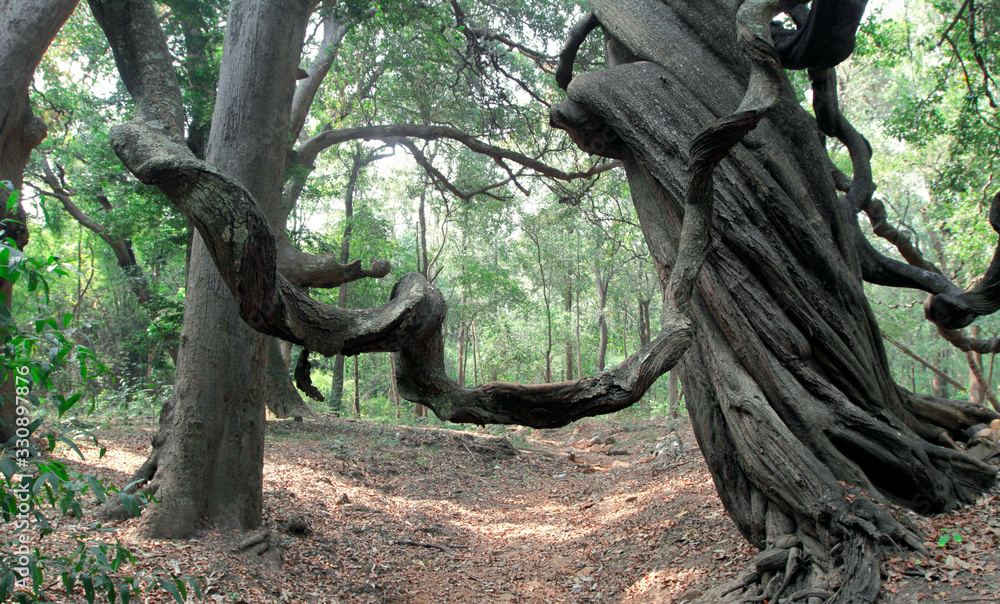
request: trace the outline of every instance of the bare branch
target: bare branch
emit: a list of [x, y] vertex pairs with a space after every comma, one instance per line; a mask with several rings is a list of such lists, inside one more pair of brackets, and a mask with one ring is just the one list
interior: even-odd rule
[[363, 268], [360, 259], [346, 264], [341, 263], [339, 255], [329, 254], [310, 254], [295, 248], [287, 238], [281, 237], [277, 244], [277, 270], [294, 285], [301, 288], [332, 288], [365, 278], [380, 278], [385, 276], [392, 270], [389, 261], [384, 259], [373, 259], [368, 269]]
[[311, 166], [320, 152], [334, 145], [353, 140], [380, 140], [388, 142], [398, 142], [399, 137], [416, 138], [428, 141], [446, 139], [458, 142], [475, 152], [500, 160], [511, 161], [534, 171], [541, 175], [564, 181], [587, 178], [607, 169], [602, 165], [583, 171], [565, 172], [521, 153], [486, 143], [466, 132], [453, 127], [406, 124], [373, 126], [334, 130], [327, 130], [312, 137], [303, 143], [296, 152], [296, 162], [306, 166]]
[[938, 334], [958, 349], [964, 352], [974, 352], [982, 354], [995, 354], [1000, 352], [1000, 338], [995, 337], [987, 338], [976, 338], [968, 336], [956, 330], [946, 328], [938, 325], [937, 330]]
[[490, 190], [500, 187], [509, 182], [511, 179], [485, 187], [473, 192], [464, 192], [456, 186], [443, 174], [433, 166], [425, 155], [417, 146], [407, 139], [399, 139], [399, 143], [404, 146], [433, 181], [447, 190], [453, 195], [465, 201], [471, 200], [476, 196], [480, 194], [485, 194], [495, 199], [503, 199], [496, 195], [489, 193]]
[[586, 38], [599, 24], [596, 17], [593, 13], [589, 13], [576, 23], [570, 31], [566, 42], [559, 56], [559, 61], [555, 75], [555, 80], [560, 89], [566, 90], [573, 76], [573, 66], [578, 52]]
[[[144, 304], [153, 299], [153, 291], [137, 262], [130, 240], [110, 233], [105, 226], [90, 216], [74, 203], [70, 191], [64, 188], [64, 181], [53, 172], [46, 156], [42, 153], [43, 180], [52, 190], [44, 190], [33, 184], [31, 186], [42, 195], [57, 199], [68, 213], [82, 226], [98, 235], [111, 249], [115, 256], [119, 267], [123, 270], [130, 284], [130, 288], [140, 303]], [[101, 195], [101, 204], [106, 210], [110, 209], [110, 204], [105, 196]], [[59, 167], [60, 175], [63, 170]]]
[[[290, 127], [290, 140], [297, 140], [303, 128], [310, 108], [323, 80], [331, 68], [336, 58], [338, 49], [351, 26], [359, 21], [349, 16], [337, 20], [332, 10], [328, 15], [324, 16], [322, 24], [324, 32], [317, 57], [306, 71], [307, 77], [300, 81], [295, 90], [292, 107]], [[362, 18], [373, 16], [374, 12], [370, 12]]]
[[880, 331], [882, 338], [896, 347], [905, 354], [920, 363], [947, 382], [951, 384], [961, 391], [966, 391], [965, 386], [950, 376], [933, 363], [918, 355], [906, 346], [890, 337], [884, 331]]
[[[1000, 309], [1000, 238], [990, 265], [981, 279], [967, 292], [955, 294], [940, 294], [930, 297], [925, 304], [925, 317], [944, 328], [955, 329], [969, 325], [976, 317], [993, 313]], [[992, 200], [989, 215], [989, 222], [996, 232], [1000, 235], [1000, 192]]]

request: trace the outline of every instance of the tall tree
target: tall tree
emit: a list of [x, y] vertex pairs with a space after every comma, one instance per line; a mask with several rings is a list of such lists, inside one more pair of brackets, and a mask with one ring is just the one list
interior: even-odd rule
[[[365, 277], [386, 275], [390, 266], [383, 260], [364, 270], [357, 261], [344, 266], [334, 254], [311, 255], [297, 249], [284, 234], [289, 209], [320, 152], [342, 142], [373, 139], [397, 142], [403, 137], [453, 140], [473, 152], [489, 157], [510, 183], [520, 177], [510, 166], [569, 181], [607, 169], [601, 166], [566, 173], [524, 153], [495, 146], [451, 125], [395, 124], [336, 129], [327, 121], [310, 137], [300, 128], [319, 87], [312, 81], [327, 74], [326, 54], [321, 53], [296, 88], [306, 24], [316, 4], [310, 1], [242, 0], [230, 3], [211, 128], [204, 162], [183, 142], [184, 106], [162, 30], [149, 0], [93, 0], [90, 5], [113, 49], [118, 70], [136, 105], [136, 118], [111, 132], [112, 146], [128, 169], [144, 183], [157, 185], [199, 229], [192, 248], [174, 401], [165, 408], [150, 457], [134, 478], [148, 490], [157, 492], [160, 503], [142, 517], [146, 535], [186, 536], [206, 517], [222, 526], [253, 527], [260, 521], [264, 402], [282, 396], [284, 364], [275, 342], [258, 336], [247, 326], [306, 348], [296, 367], [308, 368], [308, 351], [330, 355], [393, 350], [436, 323], [437, 314], [426, 315], [424, 307], [436, 305], [439, 292], [422, 281], [410, 281], [394, 289], [398, 297], [379, 309], [347, 310], [320, 304], [305, 293], [302, 288], [330, 288]], [[419, 14], [429, 7], [403, 2], [388, 17], [394, 24], [400, 15]], [[478, 53], [490, 50], [483, 44], [505, 43], [481, 30], [474, 39]], [[443, 172], [415, 158], [445, 188]], [[332, 14], [357, 16], [359, 6], [349, 3]], [[453, 3], [456, 19], [465, 14]], [[300, 383], [316, 394], [304, 376]], [[288, 171], [294, 177], [281, 189]], [[468, 101], [455, 89], [455, 100]]]

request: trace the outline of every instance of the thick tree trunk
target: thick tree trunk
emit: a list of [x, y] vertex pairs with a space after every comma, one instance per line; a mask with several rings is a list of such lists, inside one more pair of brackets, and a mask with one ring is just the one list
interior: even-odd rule
[[[696, 327], [695, 342], [680, 363], [686, 402], [698, 440], [726, 508], [747, 540], [761, 549], [772, 548], [786, 559], [805, 551], [813, 562], [763, 572], [755, 585], [780, 577], [766, 593], [752, 592], [771, 599], [787, 568], [787, 593], [809, 587], [836, 594], [832, 602], [872, 602], [879, 591], [878, 549], [904, 544], [919, 549], [922, 541], [879, 503], [890, 501], [927, 513], [945, 511], [966, 502], [995, 481], [994, 470], [942, 445], [947, 432], [973, 421], [979, 412], [912, 395], [893, 384], [876, 322], [863, 293], [860, 265], [851, 234], [855, 217], [843, 211], [829, 171], [825, 149], [812, 118], [800, 108], [786, 80], [779, 101], [765, 120], [729, 153], [716, 172], [714, 238], [689, 311]], [[571, 103], [556, 108], [555, 122], [585, 126], [574, 137], [592, 149], [601, 143], [623, 157], [640, 223], [661, 277], [668, 276], [676, 258], [688, 172], [688, 145], [705, 126], [737, 109], [747, 87], [749, 66], [736, 52], [735, 1], [603, 0], [590, 2], [609, 37], [610, 70], [580, 76], [568, 87]], [[595, 119], [575, 120], [584, 113], [599, 117], [609, 128], [594, 127]], [[711, 592], [704, 601], [721, 602], [721, 593]]]
[[[150, 537], [186, 537], [206, 520], [224, 528], [250, 528], [260, 525], [265, 411], [266, 402], [279, 391], [268, 370], [270, 356], [280, 357], [272, 338], [257, 333], [240, 318], [240, 308], [220, 276], [200, 235], [196, 235], [192, 247], [174, 403], [161, 415], [161, 428], [149, 460], [140, 471], [149, 473], [147, 488], [156, 492], [159, 503], [144, 513], [140, 531]], [[290, 109], [299, 54], [311, 3], [305, 0], [289, 3], [264, 0], [245, 0], [231, 3], [212, 128], [207, 147], [207, 160], [240, 183], [254, 196], [272, 226], [282, 224], [281, 194], [287, 156]], [[150, 5], [139, 2], [92, 3], [95, 15], [111, 38], [128, 13], [126, 34], [144, 42], [160, 34]], [[134, 57], [115, 55], [126, 84], [157, 75], [145, 71], [138, 75], [129, 71], [148, 68], [128, 61]], [[130, 89], [134, 96], [142, 87]], [[141, 10], [145, 21], [136, 18]], [[131, 47], [113, 44], [116, 49]]]

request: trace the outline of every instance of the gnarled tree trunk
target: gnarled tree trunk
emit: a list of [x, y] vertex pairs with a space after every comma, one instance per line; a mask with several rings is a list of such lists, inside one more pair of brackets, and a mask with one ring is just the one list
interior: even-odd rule
[[[728, 512], [751, 543], [781, 558], [780, 565], [762, 565], [745, 586], [769, 600], [811, 588], [817, 601], [871, 602], [879, 593], [878, 550], [883, 547], [921, 547], [921, 541], [882, 504], [891, 501], [927, 514], [955, 508], [995, 482], [994, 470], [945, 445], [943, 436], [982, 416], [982, 412], [911, 394], [893, 383], [875, 319], [863, 294], [861, 265], [852, 234], [856, 218], [842, 209], [816, 123], [799, 105], [786, 80], [767, 117], [731, 151], [715, 172], [713, 240], [689, 312], [695, 326], [694, 344], [680, 362], [686, 403], [702, 450]], [[691, 144], [705, 126], [737, 109], [749, 85], [750, 65], [738, 52], [735, 0], [689, 2], [678, 0], [591, 1], [591, 5], [608, 38], [609, 70], [580, 76], [569, 85], [569, 101], [555, 109], [554, 121], [568, 127], [584, 148], [623, 158], [644, 236], [663, 279], [670, 274], [678, 254]], [[721, 601], [722, 593], [713, 590], [704, 601]]]

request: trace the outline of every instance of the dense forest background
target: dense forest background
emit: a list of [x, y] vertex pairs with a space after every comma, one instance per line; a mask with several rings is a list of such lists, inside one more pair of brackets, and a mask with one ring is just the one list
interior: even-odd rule
[[[423, 4], [345, 3], [310, 29], [310, 49], [330, 58], [330, 71], [305, 122], [299, 152], [320, 132], [348, 133], [287, 176], [286, 191], [299, 197], [288, 219], [288, 238], [306, 252], [338, 254], [343, 261], [388, 259], [393, 275], [313, 291], [312, 296], [347, 307], [364, 308], [386, 301], [395, 275], [419, 271], [444, 292], [450, 309], [445, 330], [447, 364], [460, 383], [557, 381], [594, 373], [619, 362], [647, 341], [661, 309], [661, 288], [641, 236], [622, 171], [605, 169], [547, 125], [548, 106], [559, 99], [551, 76], [559, 41], [583, 8], [577, 2], [517, 1], [465, 15], [457, 27], [450, 7]], [[96, 380], [85, 380], [71, 367], [56, 377], [59, 391], [89, 393], [100, 412], [156, 414], [171, 392], [184, 301], [186, 260], [192, 228], [171, 205], [123, 171], [108, 142], [108, 125], [124, 122], [134, 109], [119, 81], [106, 43], [86, 6], [80, 6], [47, 53], [35, 77], [31, 104], [49, 126], [49, 136], [33, 155], [22, 192], [31, 231], [30, 257], [55, 257], [70, 274], [15, 300], [13, 315], [17, 320], [73, 315], [68, 335], [108, 369]], [[995, 80], [997, 6], [986, 3], [908, 0], [870, 6], [855, 55], [838, 69], [844, 112], [874, 146], [874, 174], [888, 214], [884, 228], [897, 229], [961, 286], [969, 286], [990, 260], [997, 240], [985, 217], [996, 186], [998, 133]], [[922, 315], [923, 293], [868, 286], [897, 381], [917, 392], [953, 396], [999, 407], [994, 360], [953, 348]], [[195, 131], [209, 127], [226, 2], [174, 0], [161, 6], [168, 29], [173, 12], [188, 29], [168, 32]], [[413, 406], [400, 400], [393, 384], [389, 353], [313, 360], [312, 380], [326, 400], [308, 402], [314, 410], [377, 417], [412, 416]], [[565, 173], [596, 167], [594, 178], [559, 179], [476, 152], [462, 137], [521, 154]], [[664, 378], [632, 413], [667, 413], [677, 409], [677, 383]], [[386, 124], [447, 127], [454, 135], [403, 138]], [[984, 317], [970, 330], [980, 337], [997, 336], [997, 319]], [[579, 62], [599, 67], [600, 42], [593, 36]], [[797, 83], [805, 102], [809, 83], [800, 73]], [[283, 350], [291, 373], [298, 350]], [[851, 164], [845, 151], [836, 156], [846, 171]], [[364, 138], [353, 134], [358, 127], [371, 129]]]

